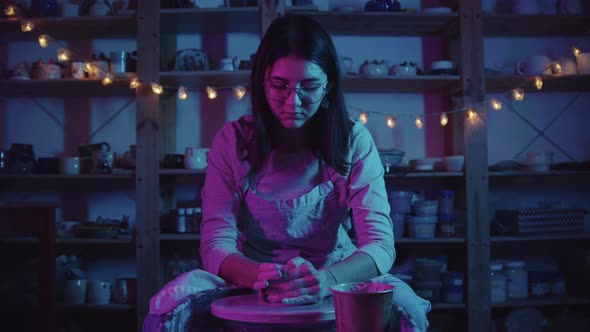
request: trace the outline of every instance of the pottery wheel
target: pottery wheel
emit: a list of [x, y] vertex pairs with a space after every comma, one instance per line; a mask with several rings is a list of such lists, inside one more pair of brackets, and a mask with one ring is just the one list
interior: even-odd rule
[[324, 299], [321, 303], [302, 305], [286, 305], [278, 303], [271, 303], [263, 301], [258, 298], [258, 294], [249, 294], [224, 298], [214, 301], [211, 306], [211, 313], [215, 316], [222, 319], [242, 322], [257, 323], [310, 323], [332, 321], [335, 319], [335, 312], [332, 297]]

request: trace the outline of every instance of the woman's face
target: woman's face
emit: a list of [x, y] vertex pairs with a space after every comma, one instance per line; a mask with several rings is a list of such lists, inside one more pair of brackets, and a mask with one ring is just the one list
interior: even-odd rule
[[289, 56], [277, 59], [274, 64], [267, 69], [266, 75], [265, 88], [266, 96], [273, 114], [285, 128], [301, 128], [315, 115], [319, 108], [322, 100], [326, 93], [327, 79], [326, 73], [316, 64], [300, 57]]

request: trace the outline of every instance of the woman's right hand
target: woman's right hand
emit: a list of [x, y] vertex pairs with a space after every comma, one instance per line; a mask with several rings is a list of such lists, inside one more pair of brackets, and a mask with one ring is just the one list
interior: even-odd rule
[[276, 281], [280, 281], [282, 278], [282, 271], [281, 273], [282, 266], [278, 264], [272, 263], [260, 263], [258, 266], [257, 275], [257, 279], [254, 283], [252, 287], [255, 290], [262, 291], [270, 286], [271, 282]]

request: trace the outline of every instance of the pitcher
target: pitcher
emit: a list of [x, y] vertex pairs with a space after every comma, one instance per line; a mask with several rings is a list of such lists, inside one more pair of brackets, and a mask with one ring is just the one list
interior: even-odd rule
[[207, 166], [207, 156], [209, 149], [207, 148], [188, 147], [185, 149], [184, 166], [187, 169], [205, 169]]

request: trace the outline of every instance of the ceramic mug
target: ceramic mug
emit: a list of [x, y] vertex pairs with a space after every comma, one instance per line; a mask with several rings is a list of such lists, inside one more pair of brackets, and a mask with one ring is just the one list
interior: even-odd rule
[[583, 75], [589, 75], [590, 73], [590, 53], [581, 53], [576, 57], [577, 69], [578, 74]]
[[541, 14], [542, 11], [540, 2], [537, 0], [515, 0], [512, 9], [514, 13], [527, 15]]
[[231, 58], [223, 58], [219, 60], [218, 65], [218, 70], [231, 71], [239, 69], [240, 61], [238, 57], [235, 57]]
[[63, 174], [72, 175], [79, 175], [80, 173], [80, 158], [78, 157], [64, 157], [62, 163], [62, 172]]
[[207, 166], [207, 160], [209, 149], [205, 148], [188, 147], [185, 149], [184, 164], [185, 169], [205, 169]]
[[517, 62], [516, 70], [519, 75], [550, 75], [552, 72], [552, 63], [549, 57], [541, 55], [534, 55], [522, 59]]
[[417, 68], [416, 66], [397, 64], [393, 66], [392, 65], [391, 73], [392, 75], [413, 76], [417, 74]]
[[62, 3], [60, 6], [60, 15], [63, 17], [74, 17], [79, 16], [79, 12], [80, 8], [78, 4], [72, 3]]
[[85, 64], [84, 62], [72, 62], [70, 66], [71, 66], [71, 73], [73, 78], [78, 79], [83, 79], [85, 76], [84, 68]]
[[106, 304], [110, 303], [111, 295], [111, 286], [109, 282], [105, 281], [95, 280], [91, 280], [93, 281], [88, 281], [86, 289], [87, 289], [87, 293], [86, 297], [87, 299], [87, 303], [92, 304]]
[[555, 74], [562, 75], [577, 75], [577, 67], [576, 63], [574, 59], [570, 57], [564, 57], [558, 60], [558, 62], [561, 68], [560, 72], [556, 72]]
[[346, 74], [346, 73], [350, 72], [351, 68], [352, 68], [353, 62], [352, 58], [351, 58], [347, 56], [340, 56], [338, 60], [339, 62], [340, 69], [342, 74]]
[[87, 280], [83, 279], [77, 279], [73, 280], [66, 280], [65, 291], [65, 303], [70, 304], [83, 304], [86, 302], [87, 284]]

